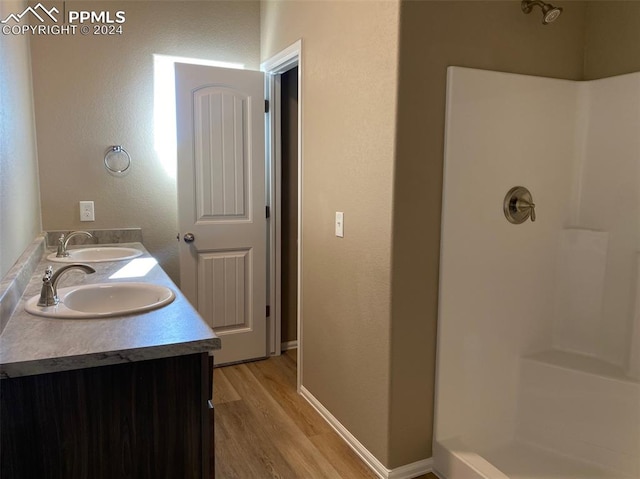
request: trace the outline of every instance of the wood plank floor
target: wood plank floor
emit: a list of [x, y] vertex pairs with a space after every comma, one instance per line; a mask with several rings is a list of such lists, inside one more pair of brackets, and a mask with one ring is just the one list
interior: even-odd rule
[[[296, 391], [296, 350], [290, 350], [278, 357], [272, 357], [266, 360], [214, 369], [215, 441], [215, 459], [216, 479], [378, 479], [375, 475], [317, 413]], [[433, 474], [426, 474], [418, 479], [438, 479]]]

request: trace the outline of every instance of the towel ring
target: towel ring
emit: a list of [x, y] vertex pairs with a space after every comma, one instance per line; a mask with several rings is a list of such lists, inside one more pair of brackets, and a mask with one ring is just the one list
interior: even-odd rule
[[111, 173], [117, 176], [124, 175], [131, 166], [131, 158], [128, 152], [120, 145], [115, 145], [110, 148], [105, 155], [104, 162], [106, 169]]

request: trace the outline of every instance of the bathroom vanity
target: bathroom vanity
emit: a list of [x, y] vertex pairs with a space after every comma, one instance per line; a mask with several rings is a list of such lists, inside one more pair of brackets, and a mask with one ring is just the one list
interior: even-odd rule
[[[32, 253], [41, 259], [24, 258], [25, 266], [32, 262], [30, 279], [24, 280], [25, 271], [16, 271], [1, 282], [5, 292], [22, 277], [24, 289], [14, 308], [6, 306], [7, 296], [16, 296], [15, 291], [0, 295], [3, 327], [0, 342], [0, 477], [10, 479], [41, 479], [108, 478], [157, 479], [161, 478], [206, 479], [213, 477], [212, 351], [220, 348], [220, 341], [158, 265], [133, 280], [160, 284], [175, 291], [175, 300], [162, 308], [140, 314], [94, 319], [63, 319], [34, 316], [24, 310], [25, 301], [39, 293], [45, 268], [51, 263], [55, 271], [63, 265], [45, 260], [50, 251], [35, 243]], [[129, 261], [92, 263], [96, 274], [69, 272], [60, 282], [60, 288], [77, 284], [133, 281], [119, 272]], [[138, 243], [125, 245], [144, 251], [140, 259], [150, 258], [143, 246]]]

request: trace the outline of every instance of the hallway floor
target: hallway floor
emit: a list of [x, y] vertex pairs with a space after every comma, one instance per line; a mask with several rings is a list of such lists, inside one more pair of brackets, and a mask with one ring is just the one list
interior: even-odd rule
[[[265, 360], [214, 369], [215, 441], [215, 459], [216, 479], [378, 479], [375, 475], [306, 401], [296, 393], [296, 350], [290, 350], [277, 357]], [[433, 474], [427, 474], [416, 479], [438, 479]]]

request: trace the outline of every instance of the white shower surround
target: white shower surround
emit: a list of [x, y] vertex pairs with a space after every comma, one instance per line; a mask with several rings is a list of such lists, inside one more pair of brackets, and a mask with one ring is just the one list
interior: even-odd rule
[[[636, 298], [640, 241], [640, 73], [585, 83], [452, 67], [448, 79], [438, 344], [438, 369], [434, 458], [436, 471], [449, 479], [519, 477], [518, 469], [553, 473], [554, 466], [563, 479], [587, 477], [583, 465], [567, 458], [593, 463], [588, 477], [640, 477], [640, 352], [640, 298]], [[516, 184], [528, 187], [536, 204], [537, 221], [514, 226], [505, 220], [501, 205], [506, 192]], [[591, 270], [601, 272], [605, 280], [581, 281], [581, 252], [568, 261], [569, 273], [559, 269], [562, 238], [568, 234], [580, 240]], [[557, 317], [567, 312], [566, 297], [579, 298], [583, 289], [590, 295], [584, 299], [600, 309], [583, 325], [575, 318]], [[577, 281], [566, 284], [572, 270]], [[550, 450], [563, 455], [550, 457]]]

